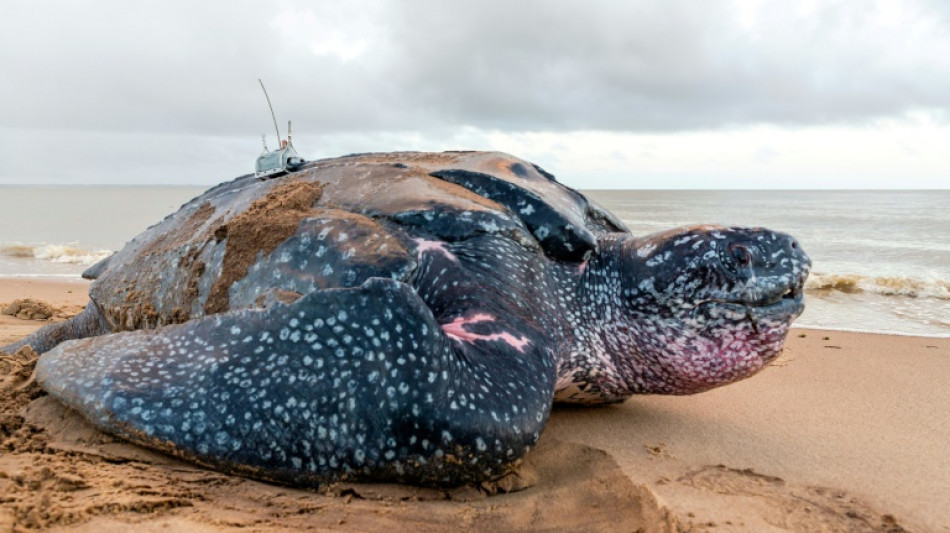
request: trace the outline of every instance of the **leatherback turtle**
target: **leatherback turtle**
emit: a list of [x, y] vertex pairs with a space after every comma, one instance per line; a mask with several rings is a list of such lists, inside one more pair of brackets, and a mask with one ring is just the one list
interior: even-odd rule
[[129, 242], [121, 251], [89, 270], [91, 301], [83, 313], [63, 324], [51, 325], [6, 350], [29, 344], [41, 353], [35, 376], [44, 389], [107, 432], [211, 467], [280, 482], [309, 485], [344, 479], [382, 480], [452, 486], [502, 475], [537, 442], [554, 402], [609, 403], [640, 393], [691, 394], [745, 378], [761, 370], [780, 352], [791, 321], [803, 311], [802, 288], [811, 263], [793, 237], [764, 229], [702, 225], [637, 238], [616, 218], [535, 165], [498, 152], [361, 154], [313, 162], [296, 173], [264, 182], [248, 175], [212, 188]]

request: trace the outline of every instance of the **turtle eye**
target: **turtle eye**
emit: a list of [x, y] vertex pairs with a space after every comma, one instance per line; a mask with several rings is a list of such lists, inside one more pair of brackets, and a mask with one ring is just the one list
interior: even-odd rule
[[740, 267], [746, 267], [752, 264], [752, 253], [746, 246], [734, 243], [729, 245], [729, 252], [733, 258]]

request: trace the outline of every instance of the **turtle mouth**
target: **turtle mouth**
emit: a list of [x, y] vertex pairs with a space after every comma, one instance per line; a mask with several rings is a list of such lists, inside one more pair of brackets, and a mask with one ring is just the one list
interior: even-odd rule
[[770, 295], [765, 295], [757, 299], [748, 301], [730, 302], [744, 305], [747, 307], [765, 309], [788, 304], [790, 302], [803, 303], [803, 293], [802, 288], [795, 286], [790, 286], [779, 292], [776, 292]]
[[755, 332], [759, 333], [764, 329], [774, 329], [780, 327], [787, 326], [804, 311], [804, 299], [802, 287], [798, 286], [791, 286], [782, 290], [752, 298], [724, 299], [712, 299], [701, 301], [693, 311], [700, 311], [707, 316], [724, 316], [737, 320], [747, 320]]

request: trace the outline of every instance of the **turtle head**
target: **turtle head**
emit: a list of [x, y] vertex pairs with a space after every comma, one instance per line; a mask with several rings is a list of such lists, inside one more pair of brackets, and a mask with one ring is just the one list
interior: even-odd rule
[[645, 372], [632, 369], [644, 392], [686, 394], [703, 391], [750, 376], [763, 368], [780, 353], [791, 323], [804, 309], [802, 292], [811, 262], [796, 240], [788, 235], [760, 228], [693, 226], [623, 241], [620, 251], [622, 316], [615, 331], [642, 360], [632, 366], [650, 370]]

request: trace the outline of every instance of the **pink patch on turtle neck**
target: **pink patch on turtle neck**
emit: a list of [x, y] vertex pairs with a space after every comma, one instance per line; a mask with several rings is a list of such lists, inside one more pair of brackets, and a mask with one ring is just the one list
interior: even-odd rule
[[484, 313], [478, 313], [469, 318], [457, 317], [451, 322], [441, 325], [442, 330], [451, 338], [458, 341], [462, 341], [472, 343], [478, 340], [489, 341], [499, 341], [504, 342], [524, 354], [524, 347], [530, 343], [529, 339], [519, 336], [517, 337], [509, 332], [494, 333], [487, 335], [478, 334], [467, 330], [464, 326], [468, 324], [473, 324], [496, 321], [495, 317]]

